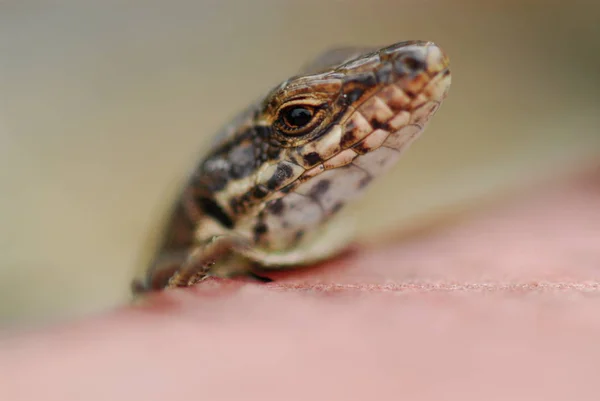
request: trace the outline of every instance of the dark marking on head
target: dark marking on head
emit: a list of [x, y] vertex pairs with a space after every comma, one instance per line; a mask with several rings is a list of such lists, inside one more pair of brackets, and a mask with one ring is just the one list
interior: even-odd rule
[[304, 230], [300, 230], [295, 233], [294, 241], [298, 242], [303, 238], [305, 234]]
[[315, 185], [311, 188], [310, 192], [310, 196], [313, 197], [318, 197], [324, 194], [329, 189], [330, 185], [330, 181], [326, 179], [322, 179]]
[[273, 175], [267, 182], [267, 187], [272, 190], [277, 189], [284, 182], [290, 178], [293, 174], [293, 169], [288, 165], [280, 162], [277, 166], [275, 171]]
[[257, 140], [257, 142], [254, 147], [255, 151], [255, 166], [257, 167], [268, 159], [267, 152], [270, 146], [268, 142], [262, 141]]
[[356, 87], [352, 89], [345, 93], [347, 99], [350, 103], [354, 103], [355, 102], [364, 94], [365, 90], [365, 88], [360, 87]]
[[268, 139], [264, 134], [270, 132], [260, 127], [248, 127], [231, 138], [217, 146], [206, 158], [199, 169], [197, 183], [210, 192], [217, 192], [223, 190], [232, 179], [238, 179], [249, 176], [256, 170], [257, 163], [262, 163], [261, 157], [266, 157], [266, 153], [261, 151], [262, 144]]
[[206, 215], [213, 217], [217, 221], [225, 227], [231, 229], [234, 225], [233, 221], [222, 208], [218, 205], [214, 199], [203, 197], [199, 197], [201, 198], [196, 198], [196, 202]]
[[375, 76], [371, 73], [362, 73], [364, 74], [350, 75], [348, 79], [344, 81], [343, 86], [343, 92], [345, 95], [347, 100], [351, 103], [355, 102], [362, 97], [365, 92], [373, 88], [377, 85], [377, 80]]
[[261, 199], [267, 196], [269, 193], [270, 192], [268, 188], [263, 185], [262, 185], [258, 184], [260, 185], [255, 186], [252, 192], [253, 196], [258, 199]]
[[268, 227], [264, 222], [260, 221], [254, 227], [254, 238], [255, 242], [259, 242], [261, 236], [268, 232]]
[[240, 144], [232, 149], [228, 156], [230, 167], [230, 174], [232, 178], [237, 179], [247, 177], [255, 171], [255, 163], [256, 159], [255, 154], [255, 148], [252, 142], [247, 141]]
[[271, 142], [273, 138], [272, 137], [272, 128], [269, 126], [260, 125], [256, 125], [255, 127], [254, 125], [254, 134], [256, 138], [259, 138], [264, 141], [268, 139], [270, 143]]
[[265, 153], [268, 159], [271, 160], [278, 158], [281, 152], [282, 148], [278, 146], [269, 146]]
[[318, 153], [314, 152], [312, 152], [303, 156], [305, 162], [311, 166], [315, 165], [321, 162], [322, 161], [321, 157]]
[[392, 82], [393, 70], [392, 64], [390, 63], [385, 63], [382, 67], [375, 71], [375, 75], [377, 80], [380, 84], [388, 84]]
[[417, 95], [417, 93], [405, 87], [404, 92], [410, 99], [414, 99]]
[[252, 202], [252, 193], [247, 192], [237, 197], [233, 197], [229, 202], [230, 210], [235, 214], [239, 214], [244, 213]]
[[230, 165], [227, 160], [221, 157], [213, 157], [206, 160], [202, 165], [201, 170], [200, 168], [201, 173], [194, 177], [192, 179], [193, 184], [206, 188], [209, 192], [217, 192], [225, 188], [230, 180]]
[[334, 117], [334, 123], [338, 123], [340, 119], [344, 114], [345, 110], [346, 110], [350, 103], [347, 96], [345, 96], [342, 92], [333, 103], [330, 107], [330, 108], [337, 109], [338, 111], [336, 115]]
[[269, 212], [276, 216], [281, 215], [284, 209], [285, 204], [284, 206], [283, 200], [280, 198], [269, 202], [267, 205], [267, 208]]
[[406, 67], [415, 73], [418, 73], [426, 69], [426, 64], [424, 60], [422, 60], [420, 55], [408, 55], [401, 58], [402, 61]]
[[423, 56], [416, 52], [406, 54], [394, 61], [393, 66], [394, 70], [399, 77], [409, 76], [412, 77], [416, 75], [425, 70], [426, 64], [422, 58]]
[[367, 88], [376, 86], [377, 81], [373, 73], [368, 72], [364, 73], [354, 75], [354, 74], [349, 75], [349, 77], [345, 79], [343, 83], [344, 87], [347, 85], [352, 86], [358, 85], [363, 87], [367, 87]]
[[357, 139], [354, 131], [356, 127], [353, 121], [349, 120], [345, 128], [345, 131], [340, 141], [340, 145], [342, 148], [346, 148], [354, 143]]
[[282, 146], [282, 143], [276, 138], [269, 138], [268, 142], [269, 144], [270, 145], [276, 147]]
[[391, 129], [391, 128], [387, 122], [381, 122], [376, 119], [377, 118], [372, 118], [369, 122], [373, 129], [382, 129], [388, 131], [392, 130]]
[[229, 200], [229, 207], [234, 214], [239, 214], [241, 211], [241, 199], [238, 197], [234, 197]]

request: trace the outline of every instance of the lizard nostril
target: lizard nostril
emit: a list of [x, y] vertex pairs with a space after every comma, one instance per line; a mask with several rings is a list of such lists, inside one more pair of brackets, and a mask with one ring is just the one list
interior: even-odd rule
[[394, 61], [394, 69], [396, 73], [399, 77], [410, 76], [414, 76], [421, 73], [427, 69], [427, 64], [425, 60], [425, 55], [422, 55], [415, 51], [408, 51], [403, 54], [400, 54], [398, 58]]
[[423, 63], [423, 61], [411, 56], [407, 56], [402, 59], [403, 64], [410, 70], [414, 72], [424, 70], [426, 66], [424, 61]]

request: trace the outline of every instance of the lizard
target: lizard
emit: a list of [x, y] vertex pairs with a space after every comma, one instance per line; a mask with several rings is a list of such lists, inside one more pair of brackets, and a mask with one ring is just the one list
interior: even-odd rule
[[394, 166], [402, 154], [420, 135], [447, 95], [451, 81], [448, 57], [436, 43], [424, 41], [406, 41], [380, 48], [345, 47], [326, 52], [304, 67], [300, 72], [276, 86], [260, 100], [241, 112], [215, 136], [214, 145], [192, 172], [174, 206], [161, 243], [143, 279], [133, 282], [134, 293], [190, 286], [210, 276], [227, 277], [246, 274], [261, 278], [257, 271], [300, 267], [328, 259], [342, 252], [354, 238], [352, 216], [344, 212], [346, 206], [362, 196], [373, 180]]

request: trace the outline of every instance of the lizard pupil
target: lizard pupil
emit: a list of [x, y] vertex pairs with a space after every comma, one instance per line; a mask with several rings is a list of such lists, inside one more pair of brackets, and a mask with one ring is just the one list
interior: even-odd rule
[[312, 120], [313, 114], [312, 109], [307, 108], [303, 106], [298, 106], [296, 107], [291, 107], [284, 111], [284, 118], [287, 125], [294, 128], [300, 128], [308, 124]]

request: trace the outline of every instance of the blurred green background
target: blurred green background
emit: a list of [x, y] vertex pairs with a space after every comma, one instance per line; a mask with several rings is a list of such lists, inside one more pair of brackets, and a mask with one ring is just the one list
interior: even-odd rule
[[522, 188], [531, 182], [582, 166], [600, 157], [600, 3], [596, 1], [552, 1], [332, 0], [176, 1], [60, 1], [0, 1], [0, 323], [41, 322], [92, 313], [129, 301], [129, 282], [157, 241], [158, 230], [181, 181], [203, 152], [213, 133], [233, 115], [320, 52], [337, 45], [384, 45], [408, 39], [433, 40], [442, 46], [452, 59], [453, 85], [449, 97], [424, 136], [390, 175], [377, 182], [359, 209], [363, 239], [375, 242], [384, 234], [424, 222], [458, 207]]

